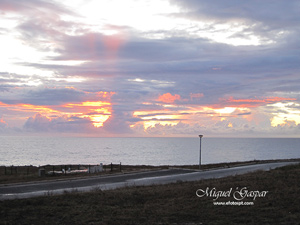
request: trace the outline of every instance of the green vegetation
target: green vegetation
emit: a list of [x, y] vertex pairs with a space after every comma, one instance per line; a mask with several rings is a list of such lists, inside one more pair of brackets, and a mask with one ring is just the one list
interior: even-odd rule
[[[74, 192], [56, 196], [47, 196], [29, 199], [9, 200], [0, 202], [0, 224], [299, 224], [300, 218], [300, 164], [288, 166], [269, 171], [260, 171], [247, 174], [218, 179], [213, 179], [194, 182], [181, 182], [174, 184], [140, 187], [131, 187], [106, 191], [97, 190], [87, 193]], [[253, 206], [217, 206], [213, 204], [213, 199], [209, 197], [198, 198], [195, 193], [199, 188], [203, 189], [207, 187], [214, 188], [218, 190], [227, 190], [245, 187], [249, 190], [269, 191], [265, 197], [255, 198]], [[217, 199], [219, 201], [234, 201], [233, 197]], [[252, 201], [251, 197], [246, 201]]]

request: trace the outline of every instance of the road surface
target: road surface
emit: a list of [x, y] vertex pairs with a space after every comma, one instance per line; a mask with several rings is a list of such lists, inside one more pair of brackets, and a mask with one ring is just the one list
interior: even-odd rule
[[199, 171], [200, 170], [177, 169], [171, 169], [155, 171], [140, 172], [136, 173], [115, 175], [103, 176], [98, 176], [86, 178], [63, 180], [47, 181], [32, 183], [1, 185], [0, 188], [0, 200], [20, 198], [28, 198], [38, 196], [61, 194], [67, 191], [70, 192], [75, 191], [88, 191], [100, 189], [105, 190], [131, 186], [137, 186], [173, 183], [180, 181], [195, 181], [205, 179], [218, 178], [247, 173], [259, 170], [268, 170], [292, 164], [296, 164], [300, 162], [278, 162], [274, 163], [269, 163], [249, 165], [227, 168]]

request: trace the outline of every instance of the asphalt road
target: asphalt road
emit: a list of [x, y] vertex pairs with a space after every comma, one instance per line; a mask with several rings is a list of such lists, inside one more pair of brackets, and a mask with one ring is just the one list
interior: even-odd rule
[[172, 183], [180, 181], [193, 181], [205, 179], [218, 178], [240, 174], [244, 174], [250, 172], [260, 170], [268, 170], [291, 164], [300, 163], [298, 162], [279, 162], [275, 163], [271, 163], [247, 165], [237, 167], [225, 168], [204, 171], [181, 169], [173, 169], [126, 174], [103, 176], [98, 176], [87, 178], [65, 180], [47, 181], [42, 182], [5, 185], [0, 185], [0, 200], [20, 198], [27, 198], [46, 195], [60, 194], [69, 191], [89, 191], [99, 189], [103, 190], [112, 189], [129, 186], [137, 186]]

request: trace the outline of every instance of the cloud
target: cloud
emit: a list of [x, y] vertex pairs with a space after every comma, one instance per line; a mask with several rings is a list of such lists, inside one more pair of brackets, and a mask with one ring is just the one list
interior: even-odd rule
[[258, 0], [253, 1], [249, 2], [243, 2], [236, 0], [222, 1], [214, 0], [209, 2], [201, 0], [171, 0], [172, 3], [177, 5], [183, 8], [186, 13], [182, 14], [191, 19], [214, 20], [218, 22], [229, 21], [247, 22], [251, 22], [255, 24], [262, 22], [269, 28], [277, 29], [279, 27], [288, 26], [295, 27], [299, 18], [298, 10], [299, 2], [296, 0], [292, 0], [286, 3], [279, 0], [271, 1], [270, 0], [262, 2]]
[[294, 101], [298, 99], [294, 98], [290, 98], [278, 97], [270, 97], [259, 99], [235, 99], [232, 97], [228, 98], [230, 99], [225, 99], [220, 101], [225, 103], [223, 104], [227, 106], [225, 107], [232, 107], [249, 108], [261, 106], [271, 104], [271, 103], [282, 102]]
[[7, 124], [0, 116], [0, 129], [2, 129], [6, 127], [7, 125]]
[[29, 117], [25, 123], [23, 127], [25, 130], [33, 132], [45, 132], [52, 133], [50, 132], [57, 133], [55, 132], [64, 133], [81, 133], [86, 132], [90, 133], [96, 131], [95, 128], [90, 120], [86, 118], [72, 117], [63, 116], [51, 118], [40, 114], [37, 114], [32, 117]]
[[[289, 115], [288, 119], [297, 111], [300, 97], [299, 60], [299, 1], [240, 1], [235, 0], [223, 1], [170, 0], [169, 3], [178, 7], [162, 15], [168, 22], [168, 26], [154, 26], [151, 31], [146, 26], [142, 29], [134, 23], [121, 23], [97, 15], [97, 20], [88, 14], [83, 15], [76, 2], [71, 6], [52, 1], [31, 0], [27, 1], [14, 1], [0, 0], [0, 6], [3, 12], [0, 16], [6, 21], [0, 31], [0, 37], [10, 37], [22, 46], [16, 51], [2, 53], [4, 67], [0, 70], [0, 112], [7, 127], [24, 124], [25, 130], [43, 130], [49, 132], [69, 132], [73, 129], [77, 132], [80, 126], [89, 131], [104, 133], [136, 135], [156, 135], [160, 134], [179, 135], [197, 133], [199, 129], [214, 135], [222, 132], [227, 134], [276, 132], [280, 129], [291, 129], [283, 124], [288, 124], [297, 132], [297, 125], [293, 125], [291, 120], [283, 120]], [[107, 102], [109, 106], [83, 106], [87, 102]], [[276, 130], [271, 124], [275, 116], [284, 122]], [[295, 105], [284, 108], [275, 105], [288, 103]], [[100, 120], [99, 125], [103, 123], [103, 127], [95, 128], [96, 120]]]
[[0, 3], [1, 10], [5, 12], [18, 12], [16, 13], [25, 12], [29, 12], [27, 13], [34, 12], [38, 12], [43, 13], [51, 11], [51, 12], [64, 13], [68, 13], [75, 14], [61, 5], [58, 5], [58, 3], [53, 1], [33, 0], [26, 1], [22, 0], [1, 0]]
[[45, 88], [38, 90], [30, 90], [25, 97], [25, 99], [27, 99], [31, 101], [29, 103], [37, 105], [57, 105], [66, 102], [77, 102], [82, 100], [84, 96], [84, 93], [74, 89], [67, 88], [61, 89], [63, 88], [56, 89], [48, 88], [44, 89]]
[[131, 134], [134, 132], [130, 129], [130, 125], [131, 123], [129, 120], [131, 119], [125, 113], [125, 115], [121, 113], [115, 113], [104, 123], [103, 128], [103, 129], [109, 133], [114, 134], [121, 134], [125, 135]]
[[28, 118], [28, 119], [24, 125], [24, 128], [27, 129], [35, 130], [40, 131], [49, 131], [47, 130], [51, 129], [49, 125], [50, 125], [51, 121], [52, 120], [47, 117], [43, 116], [41, 114], [37, 114], [33, 117]]
[[202, 93], [190, 93], [190, 96], [191, 100], [200, 98], [204, 97], [204, 94]]
[[160, 97], [156, 100], [164, 103], [174, 103], [176, 101], [181, 99], [180, 95], [177, 94], [173, 95], [169, 93], [165, 93], [165, 94], [158, 96]]
[[0, 98], [0, 102], [8, 104], [27, 104], [45, 106], [53, 106], [62, 105], [65, 103], [76, 103], [87, 101], [95, 101], [111, 99], [110, 98], [115, 92], [107, 92], [99, 90], [90, 92], [81, 90], [73, 87], [34, 87], [36, 88], [30, 87], [17, 87], [19, 88], [14, 88], [7, 92], [3, 93]]

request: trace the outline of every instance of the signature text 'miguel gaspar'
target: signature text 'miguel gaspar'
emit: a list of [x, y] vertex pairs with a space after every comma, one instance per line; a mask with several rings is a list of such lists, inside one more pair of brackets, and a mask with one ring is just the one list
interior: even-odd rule
[[210, 197], [214, 199], [212, 200], [217, 200], [217, 199], [222, 197], [224, 198], [233, 197], [235, 200], [240, 201], [245, 199], [246, 198], [250, 198], [253, 200], [255, 200], [257, 198], [265, 197], [267, 195], [268, 191], [248, 190], [248, 188], [246, 187], [239, 188], [238, 186], [233, 192], [233, 188], [229, 188], [231, 189], [225, 191], [219, 190], [218, 191], [215, 187], [211, 188], [207, 187], [206, 189], [199, 189], [196, 191], [196, 195], [199, 197]]

